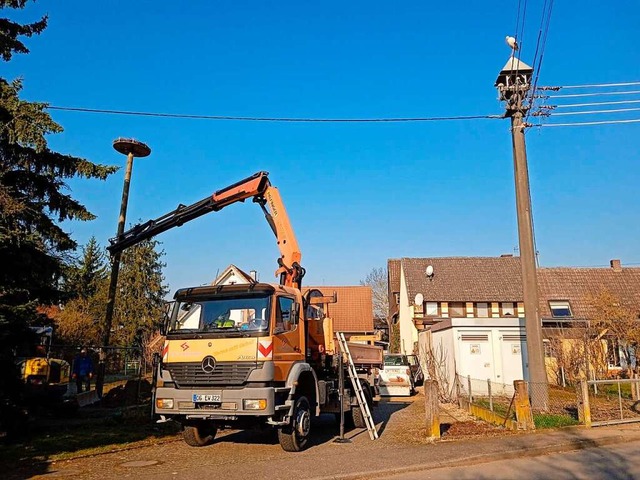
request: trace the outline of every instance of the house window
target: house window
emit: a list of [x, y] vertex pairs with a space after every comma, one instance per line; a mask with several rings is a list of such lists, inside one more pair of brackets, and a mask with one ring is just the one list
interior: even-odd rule
[[504, 302], [501, 304], [502, 308], [502, 316], [515, 316], [515, 312], [514, 303], [512, 302]]
[[426, 302], [426, 315], [429, 316], [437, 316], [438, 314], [438, 303], [436, 302]]
[[475, 315], [479, 318], [488, 318], [489, 316], [489, 304], [487, 303], [478, 303], [476, 304], [476, 308], [477, 314]]
[[567, 301], [549, 301], [549, 306], [551, 311], [552, 317], [557, 318], [569, 317], [573, 317], [569, 302]]
[[449, 305], [449, 316], [452, 318], [461, 317], [465, 317], [466, 315], [465, 308], [465, 304], [461, 302], [450, 302]]

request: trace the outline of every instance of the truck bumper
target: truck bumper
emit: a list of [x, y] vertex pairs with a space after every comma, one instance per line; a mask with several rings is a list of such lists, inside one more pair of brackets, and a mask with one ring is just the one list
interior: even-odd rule
[[[234, 420], [240, 417], [257, 416], [272, 417], [275, 412], [275, 391], [273, 387], [249, 387], [237, 389], [182, 389], [159, 387], [155, 391], [154, 404], [154, 410], [156, 414], [171, 417], [184, 417], [188, 419], [227, 420]], [[200, 402], [194, 401], [196, 395], [219, 396], [220, 401], [210, 401]], [[264, 401], [264, 408], [250, 408], [250, 404], [256, 405], [259, 400]], [[169, 400], [172, 401], [172, 408], [167, 408], [167, 404]]]

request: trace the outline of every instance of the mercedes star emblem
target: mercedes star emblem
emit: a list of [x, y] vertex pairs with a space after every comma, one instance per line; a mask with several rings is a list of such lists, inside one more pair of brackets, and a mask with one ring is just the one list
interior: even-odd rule
[[215, 358], [212, 356], [206, 356], [203, 360], [201, 366], [202, 369], [204, 373], [211, 374], [215, 370], [216, 362]]

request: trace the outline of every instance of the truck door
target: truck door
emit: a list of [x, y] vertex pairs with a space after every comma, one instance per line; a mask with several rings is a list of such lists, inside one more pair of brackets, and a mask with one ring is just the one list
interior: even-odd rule
[[276, 302], [276, 306], [274, 330], [273, 355], [275, 370], [275, 381], [285, 381], [289, 371], [294, 362], [300, 361], [304, 360], [304, 352], [300, 342], [301, 334], [300, 309], [299, 305], [294, 298], [285, 296], [278, 296]]

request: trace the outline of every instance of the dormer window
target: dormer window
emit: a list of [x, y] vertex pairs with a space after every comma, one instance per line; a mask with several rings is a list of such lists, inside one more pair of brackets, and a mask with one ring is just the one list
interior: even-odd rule
[[573, 313], [572, 313], [569, 301], [564, 300], [562, 301], [549, 301], [549, 305], [551, 312], [553, 318], [560, 318], [573, 317]]

